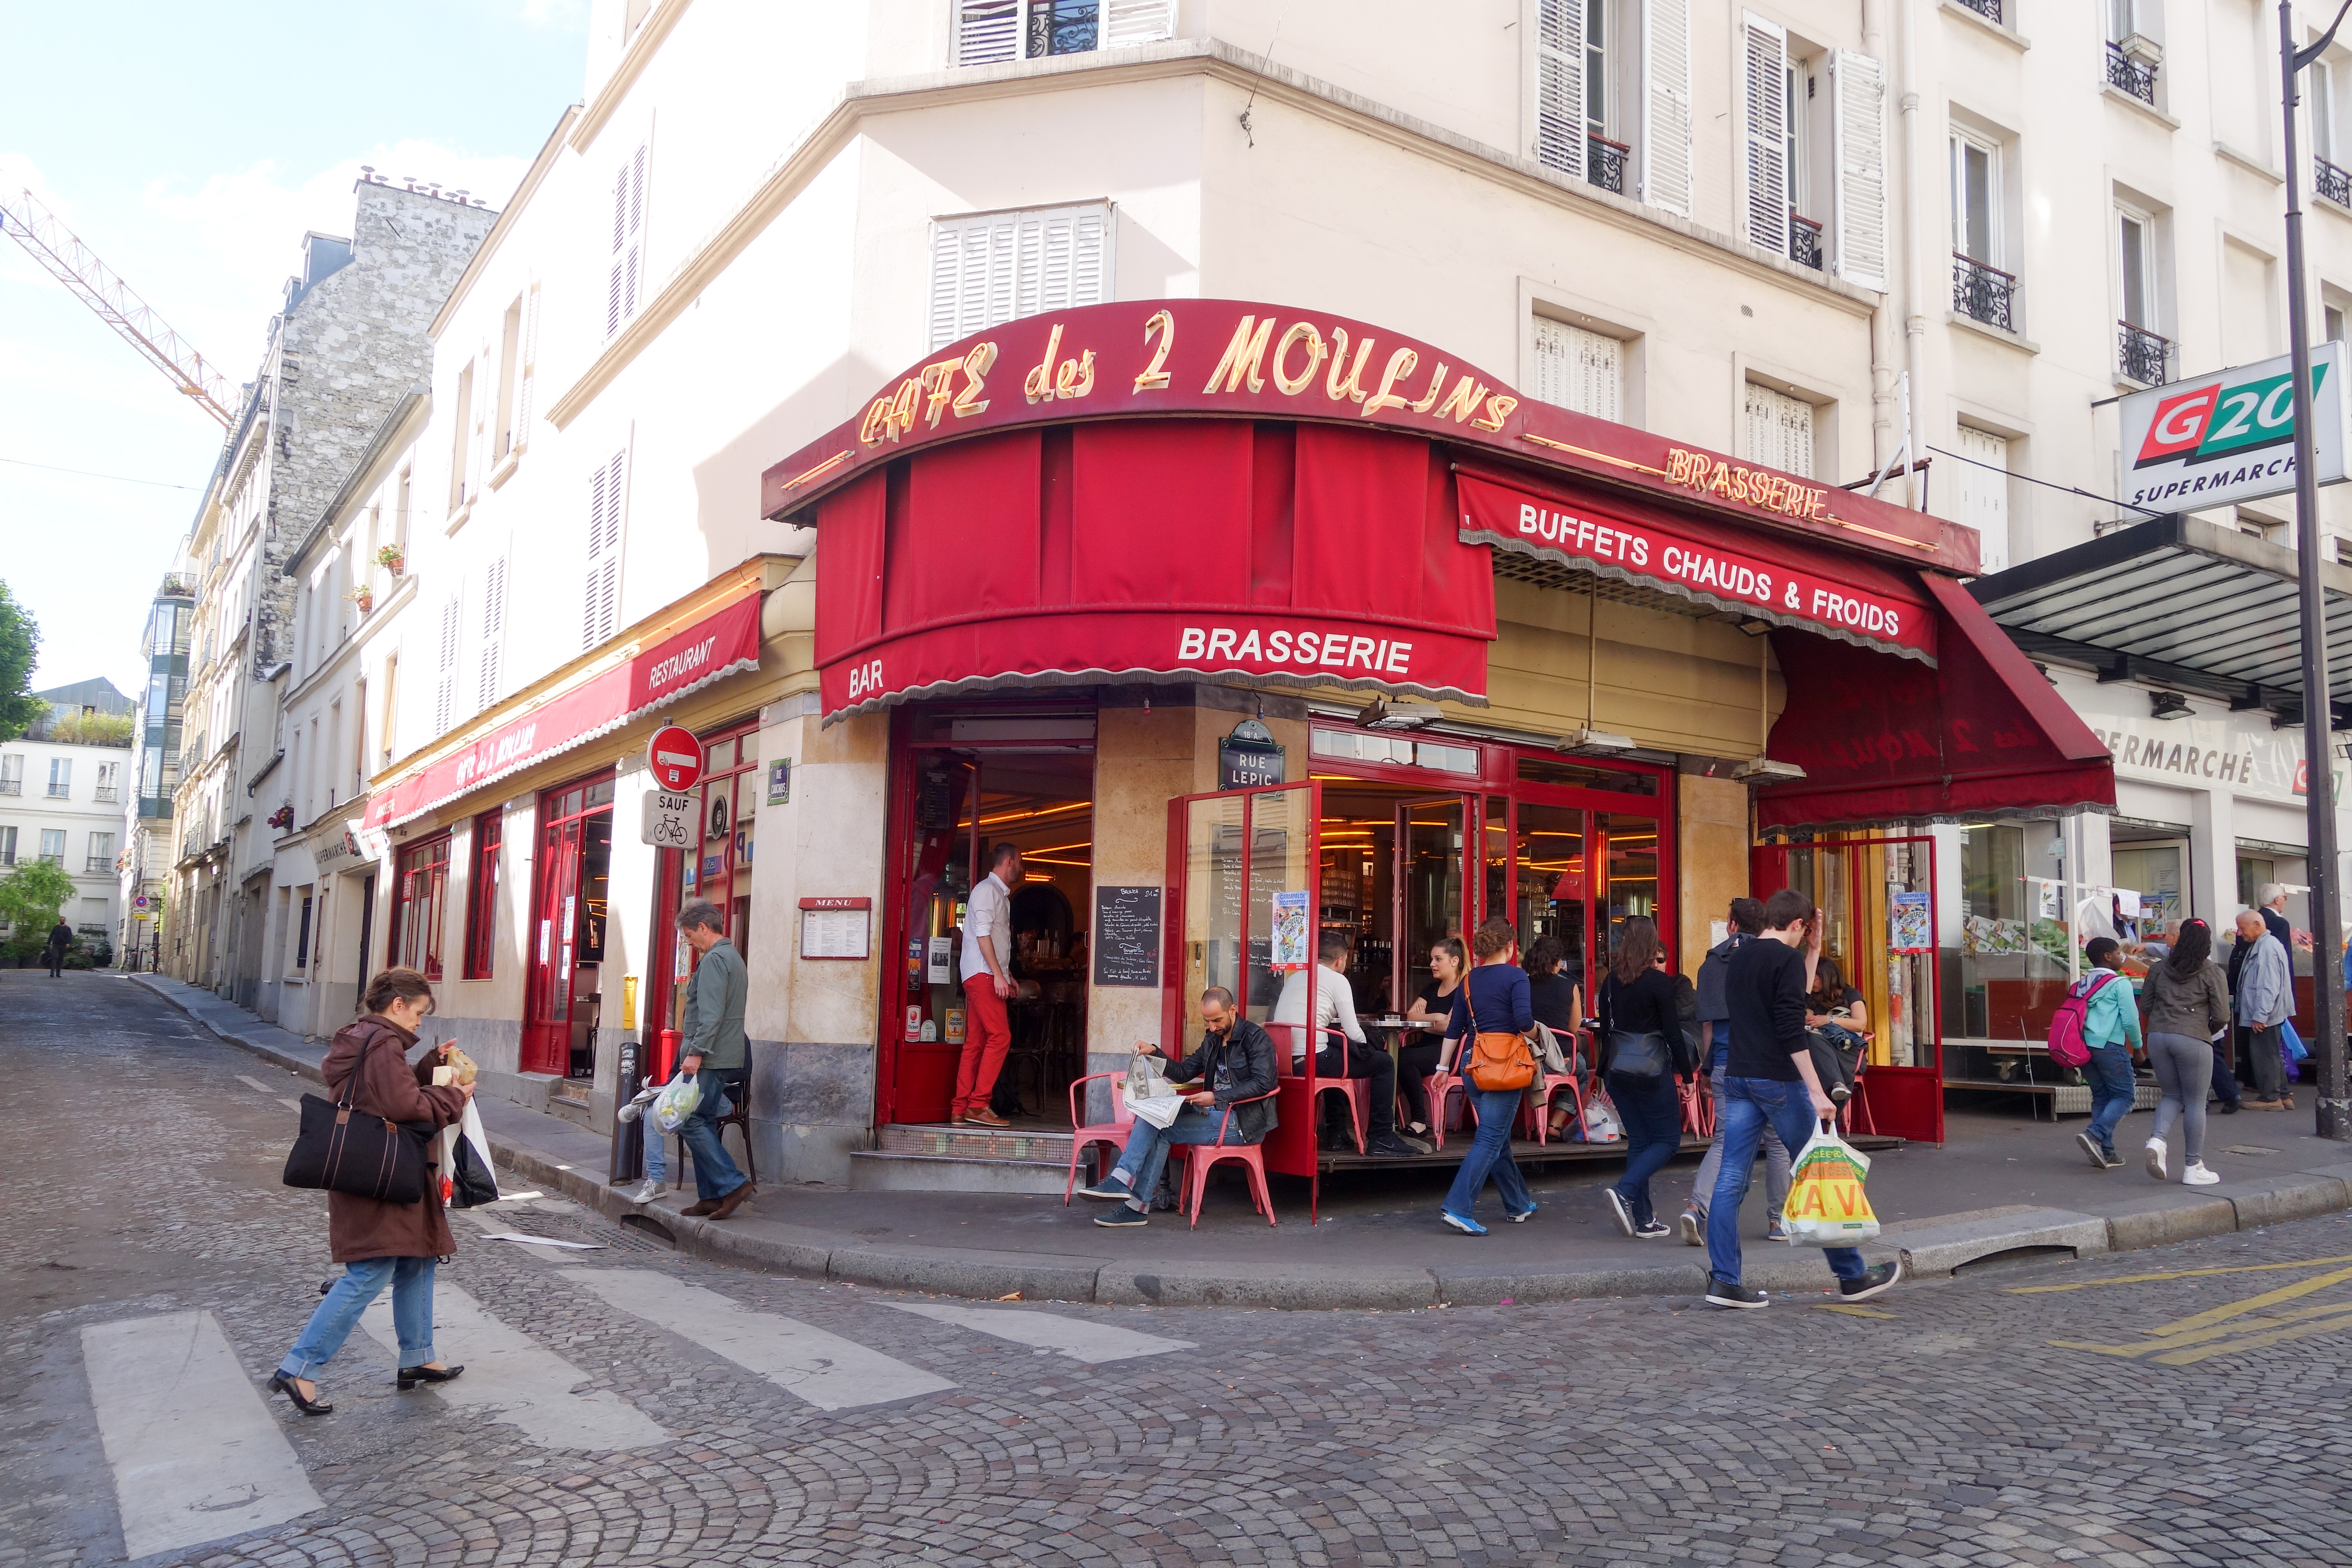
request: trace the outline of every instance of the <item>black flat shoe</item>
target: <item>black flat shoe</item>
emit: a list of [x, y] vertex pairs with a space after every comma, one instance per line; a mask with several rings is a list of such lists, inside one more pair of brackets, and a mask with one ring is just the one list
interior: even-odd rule
[[331, 1414], [334, 1408], [332, 1403], [306, 1397], [299, 1392], [295, 1379], [282, 1373], [273, 1374], [268, 1385], [271, 1390], [283, 1393], [299, 1411], [307, 1415], [324, 1415]]
[[404, 1393], [411, 1390], [419, 1384], [440, 1384], [454, 1381], [466, 1369], [461, 1365], [440, 1368], [421, 1365], [399, 1368], [397, 1374], [397, 1390]]

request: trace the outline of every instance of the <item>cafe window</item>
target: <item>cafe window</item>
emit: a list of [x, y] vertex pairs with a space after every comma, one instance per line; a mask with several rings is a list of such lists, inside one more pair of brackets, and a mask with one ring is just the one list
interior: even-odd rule
[[451, 847], [449, 835], [443, 833], [425, 842], [403, 847], [395, 859], [397, 876], [387, 952], [389, 967], [415, 968], [429, 981], [442, 978], [442, 931], [446, 878]]
[[1654, 796], [1661, 792], [1659, 773], [1605, 767], [1523, 753], [1517, 759], [1516, 774], [1518, 782]]
[[1479, 752], [1475, 745], [1455, 745], [1385, 734], [1318, 729], [1311, 733], [1311, 751], [1315, 757], [1402, 766], [1425, 768], [1474, 776], [1480, 771]]
[[496, 916], [503, 815], [503, 808], [495, 808], [476, 817], [472, 835], [471, 874], [468, 886], [464, 978], [488, 979], [493, 973], [497, 920]]

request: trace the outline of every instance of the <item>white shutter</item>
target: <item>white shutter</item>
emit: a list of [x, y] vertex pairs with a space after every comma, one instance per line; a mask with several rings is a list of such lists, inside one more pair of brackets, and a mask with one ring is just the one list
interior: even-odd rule
[[1813, 476], [1813, 407], [1801, 400], [1752, 382], [1746, 384], [1747, 456], [1761, 465], [1805, 478]]
[[1534, 395], [1541, 401], [1614, 422], [1621, 417], [1622, 344], [1616, 340], [1544, 317], [1534, 318]]
[[1101, 47], [1112, 47], [1162, 40], [1174, 36], [1174, 0], [1104, 0], [1100, 33]]
[[1833, 153], [1836, 174], [1834, 266], [1839, 276], [1864, 288], [1884, 291], [1887, 285], [1886, 192], [1884, 66], [1873, 57], [1838, 49], [1832, 56]]
[[1958, 429], [1958, 450], [1961, 458], [1974, 460], [1952, 462], [1955, 478], [1948, 491], [1953, 498], [1955, 520], [1977, 530], [1980, 538], [1980, 570], [1987, 574], [2005, 569], [2010, 563], [2008, 440], [1965, 426]]
[[614, 205], [607, 297], [606, 334], [609, 338], [635, 314], [641, 289], [641, 261], [647, 148], [642, 142], [618, 164], [614, 180]]
[[934, 227], [929, 319], [931, 348], [1019, 317], [1099, 303], [1109, 297], [1111, 232], [1109, 208], [1102, 203], [1079, 206], [1024, 211], [940, 221]]
[[447, 735], [454, 723], [461, 626], [461, 597], [454, 592], [444, 601], [436, 651], [435, 710], [435, 736]]
[[583, 650], [592, 649], [613, 637], [618, 628], [618, 593], [624, 476], [626, 453], [625, 449], [592, 473], [586, 574], [583, 595]]
[[1003, 62], [1020, 58], [1022, 0], [963, 0], [957, 5], [953, 63], [961, 66]]
[[1587, 144], [1585, 75], [1584, 0], [1538, 0], [1536, 79], [1536, 154], [1540, 163], [1580, 179], [1585, 176]]
[[1787, 56], [1785, 30], [1777, 25], [1744, 13], [1744, 70], [1743, 115], [1746, 141], [1746, 228], [1749, 242], [1785, 258], [1789, 250], [1789, 201], [1786, 178], [1786, 102]]
[[1681, 216], [1689, 216], [1693, 208], [1692, 96], [1690, 0], [1643, 0], [1643, 72], [1640, 194], [1644, 203]]
[[513, 443], [516, 449], [527, 447], [530, 438], [535, 375], [536, 347], [541, 292], [539, 285], [534, 282], [528, 290], [522, 342], [517, 410]]
[[504, 556], [492, 562], [485, 573], [478, 660], [478, 705], [486, 710], [499, 700], [508, 568], [508, 560]]

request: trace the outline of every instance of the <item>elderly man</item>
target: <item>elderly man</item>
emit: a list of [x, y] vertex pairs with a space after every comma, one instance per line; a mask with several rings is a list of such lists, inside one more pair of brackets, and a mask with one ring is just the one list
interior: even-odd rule
[[2247, 1045], [2256, 1085], [2256, 1096], [2247, 1103], [2252, 1110], [2277, 1111], [2292, 1110], [2292, 1100], [2284, 1093], [2280, 1027], [2293, 1012], [2291, 967], [2285, 945], [2268, 927], [2263, 910], [2248, 909], [2236, 917], [2239, 943], [2244, 950], [2232, 992], [2236, 1022], [2248, 1032]]
[[751, 1185], [725, 1152], [717, 1127], [722, 1098], [740, 1103], [748, 1092], [748, 1060], [744, 1025], [748, 979], [742, 959], [723, 932], [724, 915], [713, 903], [698, 900], [685, 905], [676, 919], [679, 931], [699, 957], [689, 983], [684, 1011], [679, 1071], [699, 1077], [700, 1099], [679, 1132], [691, 1156], [699, 1201], [680, 1212], [720, 1221], [730, 1217], [751, 1195]]
[[[1276, 1115], [1271, 1095], [1278, 1081], [1274, 1043], [1262, 1026], [1240, 1015], [1232, 991], [1218, 985], [1203, 992], [1201, 1000], [1204, 1036], [1198, 1050], [1165, 1070], [1171, 1083], [1207, 1082], [1211, 1087], [1185, 1096], [1186, 1105], [1164, 1131], [1138, 1116], [1119, 1162], [1108, 1176], [1080, 1192], [1084, 1197], [1118, 1205], [1094, 1223], [1113, 1228], [1148, 1225], [1148, 1205], [1157, 1189], [1171, 1144], [1256, 1144], [1276, 1126]], [[1160, 1056], [1155, 1047], [1139, 1043], [1136, 1053]]]

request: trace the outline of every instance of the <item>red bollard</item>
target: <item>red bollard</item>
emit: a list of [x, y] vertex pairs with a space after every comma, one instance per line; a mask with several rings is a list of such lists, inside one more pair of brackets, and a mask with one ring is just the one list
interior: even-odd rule
[[678, 1030], [665, 1028], [658, 1031], [653, 1075], [649, 1081], [666, 1083], [669, 1080], [677, 1060], [679, 1039]]

